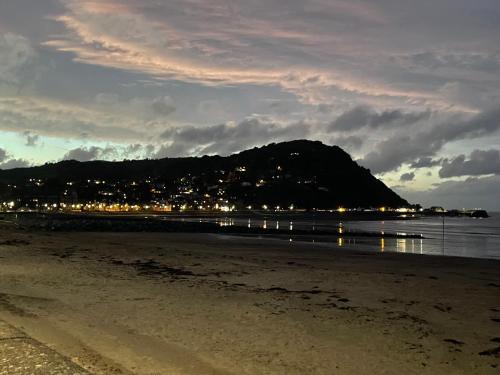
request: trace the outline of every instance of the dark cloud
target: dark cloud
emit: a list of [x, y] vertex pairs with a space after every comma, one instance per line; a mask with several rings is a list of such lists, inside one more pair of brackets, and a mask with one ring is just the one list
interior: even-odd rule
[[363, 106], [358, 106], [343, 114], [331, 123], [330, 129], [334, 131], [342, 131], [355, 130], [366, 127], [373, 128], [410, 125], [422, 120], [428, 119], [431, 115], [431, 112], [406, 113], [400, 110], [397, 110], [378, 112], [369, 107]]
[[70, 150], [63, 156], [62, 160], [75, 160], [85, 162], [85, 161], [100, 160], [121, 160], [128, 159], [126, 160], [149, 158], [155, 155], [155, 146], [151, 144], [144, 145], [137, 143], [138, 144], [122, 145], [108, 145], [105, 147], [94, 146], [80, 147]]
[[361, 164], [369, 168], [375, 173], [382, 173], [397, 169], [404, 163], [410, 163], [417, 158], [433, 156], [442, 149], [443, 145], [449, 142], [458, 140], [479, 138], [495, 132], [500, 128], [500, 110], [481, 113], [467, 120], [447, 121], [415, 134], [399, 133], [375, 145], [375, 150], [367, 154], [364, 158], [360, 160]]
[[405, 61], [414, 68], [424, 68], [432, 70], [447, 68], [450, 69], [455, 69], [472, 70], [495, 73], [500, 71], [500, 55], [488, 53], [438, 53], [434, 51], [424, 51], [401, 57], [401, 60]]
[[272, 141], [283, 141], [304, 138], [309, 134], [310, 129], [308, 125], [303, 123], [298, 123], [286, 126], [282, 126], [272, 122], [266, 122], [255, 118], [245, 120], [237, 124], [225, 124], [203, 127], [178, 127], [169, 129], [162, 134], [161, 138], [172, 143], [161, 147], [156, 156], [161, 157], [183, 156], [195, 154], [211, 154], [215, 153], [225, 155], [251, 147], [266, 144]]
[[332, 138], [329, 143], [332, 144], [336, 145], [344, 149], [352, 151], [357, 150], [361, 148], [364, 142], [363, 138], [359, 137], [361, 136], [356, 136], [352, 135], [354, 136], [336, 137]]
[[317, 105], [317, 111], [322, 114], [331, 114], [334, 108], [335, 108], [334, 106], [330, 104], [321, 103]]
[[25, 145], [29, 147], [34, 147], [38, 145], [38, 141], [40, 140], [40, 136], [36, 134], [32, 134], [31, 132], [27, 131], [23, 133], [24, 134], [26, 138], [26, 142]]
[[429, 157], [422, 157], [410, 164], [410, 168], [414, 169], [425, 168], [431, 168], [439, 165], [442, 163], [442, 159], [434, 160], [433, 158]]
[[0, 163], [0, 169], [7, 169], [24, 168], [28, 167], [31, 165], [27, 160], [23, 159], [10, 159], [2, 163]]
[[28, 39], [24, 38], [23, 36], [11, 33], [0, 34], [0, 83], [18, 86], [23, 82], [26, 77], [30, 67], [36, 57], [36, 53]]
[[0, 149], [0, 163], [6, 160], [7, 158], [7, 153], [5, 149], [1, 148]]
[[140, 158], [140, 159], [153, 157], [155, 153], [155, 146], [151, 144], [144, 145], [142, 144], [132, 144], [127, 146], [115, 149], [115, 155], [118, 155], [119, 158], [128, 159], [135, 159]]
[[0, 169], [7, 169], [20, 168], [27, 167], [31, 164], [26, 160], [22, 159], [18, 159], [12, 158], [6, 150], [2, 148], [0, 148]]
[[163, 116], [167, 116], [174, 112], [176, 108], [172, 100], [169, 96], [165, 96], [163, 97], [155, 98], [152, 103], [151, 106], [154, 112]]
[[97, 94], [95, 98], [95, 102], [100, 105], [107, 106], [111, 106], [115, 105], [119, 102], [119, 98], [118, 94], [114, 93], [110, 93], [104, 92], [106, 93], [101, 93]]
[[93, 146], [89, 148], [82, 147], [71, 150], [63, 156], [63, 160], [89, 161], [97, 159], [100, 154], [101, 149], [98, 147]]
[[109, 146], [104, 148], [95, 146], [91, 146], [89, 147], [81, 147], [73, 149], [68, 152], [63, 156], [63, 160], [75, 160], [83, 162], [101, 159], [105, 159], [109, 157], [117, 154], [117, 150], [114, 148]]
[[154, 157], [155, 153], [155, 146], [150, 144], [144, 147], [145, 153], [145, 157], [149, 158]]
[[500, 176], [491, 176], [493, 177], [475, 178], [469, 178], [464, 181], [448, 181], [437, 185], [431, 189], [423, 191], [409, 191], [398, 189], [396, 190], [412, 203], [420, 203], [426, 207], [429, 207], [434, 205], [443, 206], [449, 209], [456, 208], [483, 208], [489, 210], [496, 211], [500, 210]]
[[134, 154], [139, 152], [142, 151], [143, 147], [141, 144], [134, 144], [127, 146], [127, 147], [125, 151], [128, 154]]
[[475, 176], [493, 174], [500, 174], [500, 150], [491, 149], [486, 151], [480, 150], [474, 150], [470, 155], [468, 159], [462, 154], [451, 160], [445, 159], [439, 172], [439, 176], [442, 178], [446, 178], [464, 176]]
[[411, 172], [409, 173], [405, 173], [400, 176], [400, 181], [406, 182], [413, 181], [415, 177], [415, 173]]
[[[82, 107], [66, 106], [29, 97], [8, 98], [0, 96], [0, 130], [15, 132], [25, 136], [24, 130], [29, 129], [32, 134], [62, 138], [84, 138], [84, 134], [90, 139], [109, 140], [139, 140], [144, 137], [147, 132], [146, 124], [131, 117], [108, 115], [100, 112], [87, 110]], [[23, 130], [20, 130], [21, 124]]]

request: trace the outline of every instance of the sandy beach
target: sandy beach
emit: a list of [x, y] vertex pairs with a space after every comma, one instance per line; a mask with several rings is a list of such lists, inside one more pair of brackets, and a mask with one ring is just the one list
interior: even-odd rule
[[94, 374], [497, 374], [500, 366], [500, 261], [488, 260], [348, 251], [326, 246], [279, 240], [264, 240], [208, 234], [154, 233], [111, 233], [22, 231], [6, 224], [0, 228], [0, 319]]

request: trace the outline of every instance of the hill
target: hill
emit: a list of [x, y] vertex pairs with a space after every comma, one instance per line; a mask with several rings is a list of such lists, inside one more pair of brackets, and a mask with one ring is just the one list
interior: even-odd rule
[[249, 206], [259, 208], [263, 206], [274, 207], [321, 208], [352, 207], [406, 207], [408, 203], [371, 174], [369, 170], [358, 165], [347, 153], [337, 146], [328, 146], [316, 141], [298, 140], [255, 148], [226, 157], [212, 156], [150, 160], [127, 160], [118, 162], [100, 161], [83, 162], [63, 161], [35, 167], [0, 171], [0, 200], [13, 199], [24, 205], [50, 200], [71, 200], [81, 202], [108, 202], [138, 204], [153, 202], [167, 202], [174, 205], [186, 205], [193, 208], [220, 205], [234, 205], [238, 208]]

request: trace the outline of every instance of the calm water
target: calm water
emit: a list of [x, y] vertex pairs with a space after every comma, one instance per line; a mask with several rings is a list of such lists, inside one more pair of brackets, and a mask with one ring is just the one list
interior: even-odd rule
[[443, 222], [441, 218], [424, 218], [416, 220], [409, 220], [377, 222], [351, 222], [344, 225], [353, 230], [364, 230], [372, 232], [398, 232], [424, 235], [425, 239], [385, 239], [385, 251], [392, 251], [440, 255], [446, 255], [481, 258], [493, 258], [500, 259], [500, 213], [490, 213], [491, 217], [487, 219], [459, 218], [445, 218], [443, 238]]
[[443, 235], [443, 219], [430, 217], [426, 218], [407, 220], [373, 221], [354, 221], [342, 222], [323, 218], [319, 221], [313, 217], [294, 221], [273, 218], [259, 219], [231, 218], [227, 217], [196, 219], [184, 219], [188, 220], [215, 221], [221, 226], [228, 225], [280, 229], [284, 229], [290, 233], [290, 240], [298, 240], [293, 236], [294, 229], [326, 230], [338, 233], [345, 233], [349, 231], [360, 232], [413, 234], [422, 235], [422, 239], [407, 238], [353, 237], [349, 236], [336, 238], [337, 237], [312, 236], [309, 240], [313, 242], [330, 242], [332, 247], [337, 247], [377, 251], [440, 255], [500, 259], [500, 213], [490, 213], [491, 217], [487, 219], [459, 218], [445, 218]]

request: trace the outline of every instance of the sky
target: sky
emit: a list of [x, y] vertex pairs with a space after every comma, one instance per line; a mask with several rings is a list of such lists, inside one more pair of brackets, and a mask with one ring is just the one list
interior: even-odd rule
[[500, 1], [496, 0], [69, 0], [0, 0], [0, 170], [65, 160], [113, 160], [218, 154], [226, 155], [252, 147], [295, 139], [311, 139], [342, 147], [357, 161], [409, 201], [429, 206], [500, 209]]

